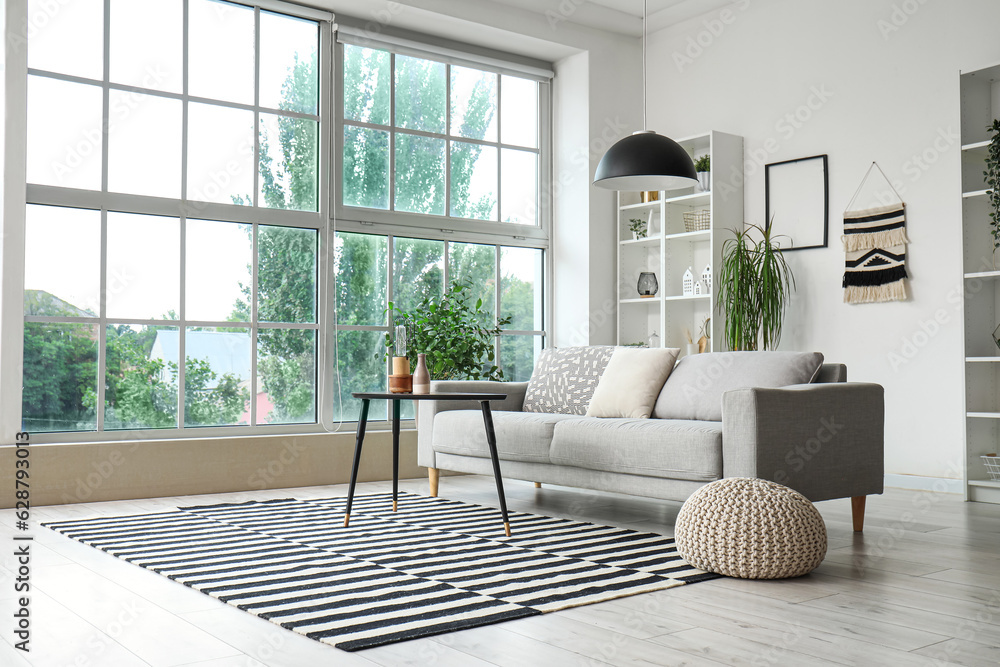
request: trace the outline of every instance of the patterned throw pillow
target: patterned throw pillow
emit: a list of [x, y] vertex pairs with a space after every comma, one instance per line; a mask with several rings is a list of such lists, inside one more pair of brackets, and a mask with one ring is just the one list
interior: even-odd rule
[[560, 348], [547, 348], [541, 352], [528, 385], [522, 411], [560, 414], [585, 415], [595, 390], [614, 351], [615, 346], [579, 346]]

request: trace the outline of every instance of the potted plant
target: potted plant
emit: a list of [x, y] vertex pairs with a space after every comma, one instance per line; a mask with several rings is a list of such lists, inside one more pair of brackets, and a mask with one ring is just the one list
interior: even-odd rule
[[629, 221], [629, 229], [631, 232], [634, 240], [638, 240], [646, 237], [648, 232], [648, 225], [646, 221], [640, 219], [632, 218]]
[[710, 157], [707, 153], [695, 161], [695, 169], [697, 173], [698, 180], [701, 190], [706, 192], [710, 191], [711, 186], [710, 171]]
[[987, 150], [986, 165], [984, 176], [988, 189], [987, 193], [991, 209], [990, 218], [991, 233], [993, 246], [991, 252], [993, 267], [996, 271], [996, 252], [1000, 245], [1000, 120], [994, 119], [992, 125], [987, 128], [993, 134]]
[[[498, 318], [494, 324], [493, 314], [483, 309], [482, 298], [473, 300], [471, 279], [463, 281], [453, 281], [444, 295], [425, 296], [411, 311], [403, 311], [390, 302], [385, 312], [390, 316], [390, 323], [404, 326], [407, 333], [407, 353], [411, 368], [415, 368], [418, 354], [423, 352], [430, 377], [435, 380], [464, 379], [503, 380], [503, 371], [493, 363], [495, 359], [495, 341], [502, 327], [510, 323], [511, 317]], [[384, 359], [391, 357], [394, 343], [391, 333], [386, 333]]]
[[[751, 224], [740, 230], [733, 230], [733, 237], [726, 239], [723, 245], [722, 265], [719, 276], [719, 307], [726, 315], [725, 330], [726, 342], [730, 350], [774, 350], [779, 342], [785, 309], [795, 285], [794, 278], [777, 243], [772, 238], [770, 224], [763, 228]], [[760, 235], [756, 242], [750, 235], [755, 231]]]

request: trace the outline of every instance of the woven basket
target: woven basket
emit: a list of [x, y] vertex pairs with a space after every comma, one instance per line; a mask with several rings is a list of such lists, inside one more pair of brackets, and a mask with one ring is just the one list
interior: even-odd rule
[[711, 223], [711, 210], [707, 208], [691, 211], [684, 211], [683, 216], [686, 231], [689, 232], [709, 230]]
[[983, 455], [981, 457], [982, 461], [986, 468], [991, 480], [1000, 481], [1000, 457], [993, 455]]
[[726, 478], [703, 486], [688, 498], [678, 514], [675, 527], [675, 540], [678, 553], [694, 567], [727, 576], [751, 579], [773, 579], [801, 576], [815, 569], [824, 559], [827, 549], [827, 531], [821, 515], [809, 500], [796, 491], [770, 481], [750, 478]]

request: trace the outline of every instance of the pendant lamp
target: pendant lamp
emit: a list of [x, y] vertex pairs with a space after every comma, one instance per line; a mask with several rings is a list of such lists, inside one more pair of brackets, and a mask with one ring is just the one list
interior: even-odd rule
[[[596, 169], [594, 185], [605, 189], [623, 191], [652, 191], [673, 189], [692, 186], [698, 182], [693, 161], [687, 151], [671, 139], [644, 128], [618, 141], [603, 156]], [[643, 5], [642, 73], [643, 85], [643, 127], [646, 127], [646, 4], [644, 0]]]

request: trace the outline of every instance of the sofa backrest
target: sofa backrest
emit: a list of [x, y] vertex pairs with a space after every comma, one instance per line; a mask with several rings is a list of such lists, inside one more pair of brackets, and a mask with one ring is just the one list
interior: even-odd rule
[[821, 367], [819, 372], [814, 381], [816, 383], [822, 383], [847, 382], [847, 367], [843, 364], [830, 364], [824, 363]]
[[710, 421], [722, 421], [722, 395], [727, 391], [749, 387], [777, 388], [790, 385], [811, 383], [818, 377], [823, 361], [823, 355], [819, 353], [793, 352], [749, 352], [745, 351], [690, 355], [680, 360], [662, 388], [652, 414], [653, 418]]

